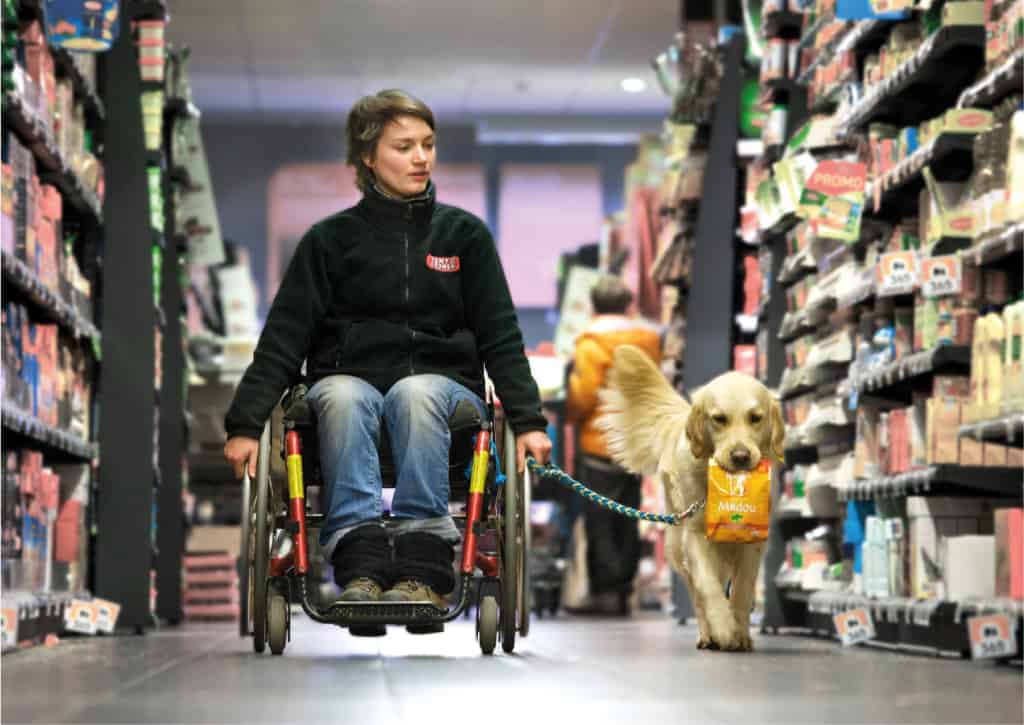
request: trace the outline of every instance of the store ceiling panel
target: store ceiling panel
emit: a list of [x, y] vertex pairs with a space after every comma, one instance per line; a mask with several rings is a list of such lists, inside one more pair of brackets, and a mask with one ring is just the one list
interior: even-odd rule
[[[169, 39], [192, 49], [191, 72], [196, 103], [210, 115], [245, 115], [253, 119], [292, 116], [340, 116], [359, 95], [398, 85], [424, 98], [443, 120], [466, 122], [512, 114], [663, 117], [669, 103], [657, 89], [648, 60], [668, 44], [677, 25], [678, 0], [529, 0], [520, 3], [503, 0], [220, 0], [170, 0]], [[626, 94], [619, 84], [628, 76], [648, 80], [647, 90]]]

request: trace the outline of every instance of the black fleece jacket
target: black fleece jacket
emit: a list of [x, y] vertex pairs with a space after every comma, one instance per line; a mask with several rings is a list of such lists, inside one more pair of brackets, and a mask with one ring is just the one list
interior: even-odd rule
[[357, 205], [316, 223], [301, 239], [270, 310], [251, 363], [241, 381], [225, 420], [227, 435], [258, 438], [264, 423], [287, 386], [298, 382], [304, 359], [309, 383], [334, 373], [360, 377], [384, 393], [397, 381], [409, 375], [435, 373], [453, 379], [484, 397], [482, 368], [485, 364], [515, 433], [546, 429], [536, 385], [531, 375], [522, 338], [501, 263], [489, 231], [478, 218], [458, 208], [437, 203], [432, 183], [424, 196], [411, 200], [392, 200], [371, 189]]

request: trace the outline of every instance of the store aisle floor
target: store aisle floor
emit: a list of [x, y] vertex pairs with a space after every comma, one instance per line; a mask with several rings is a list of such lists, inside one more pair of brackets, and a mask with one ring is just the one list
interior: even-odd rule
[[542, 620], [514, 656], [481, 657], [469, 621], [452, 624], [444, 635], [415, 637], [398, 630], [382, 639], [358, 639], [298, 616], [293, 619], [294, 638], [283, 657], [255, 656], [248, 641], [239, 639], [231, 626], [193, 626], [132, 637], [68, 640], [55, 649], [38, 648], [5, 656], [2, 662], [2, 722], [181, 722], [276, 722], [431, 723], [435, 722], [600, 723], [790, 722], [1021, 723], [1022, 679], [1019, 669], [861, 649], [846, 651], [832, 643], [793, 637], [760, 637], [754, 655], [696, 652], [694, 628], [677, 626], [665, 617], [648, 616], [632, 621]]

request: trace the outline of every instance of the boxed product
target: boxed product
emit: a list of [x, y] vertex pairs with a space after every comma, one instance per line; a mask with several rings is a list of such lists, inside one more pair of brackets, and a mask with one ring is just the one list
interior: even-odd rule
[[970, 598], [992, 598], [995, 593], [995, 584], [996, 556], [995, 537], [990, 535], [967, 535], [946, 538], [943, 543], [941, 562], [945, 592], [944, 598], [950, 601], [960, 601]]
[[909, 594], [915, 598], [928, 599], [933, 598], [950, 599], [943, 586], [944, 573], [942, 557], [943, 543], [946, 538], [967, 535], [988, 534], [992, 532], [994, 506], [1000, 502], [985, 499], [919, 496], [909, 496], [906, 500], [907, 508], [910, 578]]
[[1016, 599], [1024, 599], [1024, 508], [1000, 508], [995, 511], [994, 518], [996, 557], [995, 595], [999, 597], [1010, 597]]
[[927, 401], [928, 461], [929, 465], [940, 464], [955, 464], [959, 462], [959, 428], [961, 421], [961, 403], [958, 399], [934, 397]]

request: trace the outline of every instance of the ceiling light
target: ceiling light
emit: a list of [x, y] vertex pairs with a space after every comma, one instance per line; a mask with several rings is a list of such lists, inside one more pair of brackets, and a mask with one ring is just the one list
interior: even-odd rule
[[621, 86], [624, 91], [631, 93], [639, 93], [645, 91], [647, 86], [646, 81], [640, 78], [626, 78], [621, 82]]

